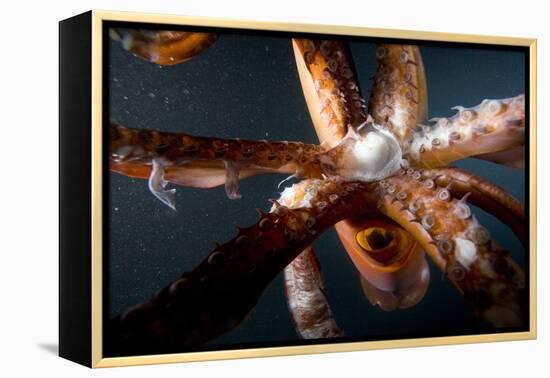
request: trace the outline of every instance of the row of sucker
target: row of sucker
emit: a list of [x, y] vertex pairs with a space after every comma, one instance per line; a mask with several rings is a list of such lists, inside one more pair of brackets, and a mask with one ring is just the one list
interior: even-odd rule
[[369, 113], [378, 124], [387, 126], [400, 142], [408, 140], [417, 124], [423, 121], [426, 115], [427, 107], [427, 94], [425, 77], [423, 65], [418, 47], [407, 45], [382, 44], [377, 47], [376, 54], [378, 66], [374, 79], [369, 106]]
[[[319, 156], [323, 150], [320, 146], [298, 142], [288, 142], [256, 141], [193, 136], [182, 133], [170, 133], [147, 129], [133, 129], [112, 123], [110, 129], [110, 159], [113, 163], [152, 165], [155, 161], [159, 162], [163, 169], [171, 169], [201, 161], [218, 162], [220, 167], [226, 169], [226, 188], [229, 198], [239, 198], [238, 187], [239, 171], [246, 168], [254, 168], [291, 174], [300, 177], [321, 177], [321, 170]], [[154, 177], [151, 173], [150, 181]], [[156, 196], [159, 192], [153, 192]]]
[[321, 115], [332, 130], [337, 139], [343, 138], [349, 127], [357, 127], [366, 120], [365, 101], [361, 96], [348, 46], [344, 42], [335, 40], [325, 40], [297, 39], [296, 42], [299, 46], [306, 65], [312, 77], [314, 87], [321, 105]]
[[294, 322], [297, 333], [304, 339], [334, 338], [343, 336], [343, 332], [336, 322], [325, 289], [324, 280], [318, 260], [311, 246], [309, 246], [288, 265], [284, 268], [284, 276], [285, 294], [288, 310]]
[[111, 124], [110, 133], [110, 153], [111, 159], [116, 161], [149, 162], [154, 158], [162, 158], [170, 165], [184, 164], [194, 160], [226, 160], [248, 165], [275, 169], [285, 165], [293, 164], [301, 167], [304, 171], [316, 169], [311, 167], [319, 164], [315, 157], [323, 151], [320, 146], [298, 142], [289, 142], [255, 141], [235, 139], [225, 139], [210, 137], [193, 136], [183, 133], [171, 133], [148, 129], [132, 129], [116, 124]]
[[[424, 171], [424, 175], [429, 177], [435, 181], [440, 186], [448, 187], [455, 197], [463, 197], [459, 204], [469, 202], [491, 214], [504, 223], [513, 231], [521, 243], [525, 245], [525, 210], [523, 204], [502, 188], [488, 181], [481, 177], [457, 168], [438, 168]], [[469, 207], [465, 206], [459, 206], [456, 211], [457, 216], [466, 217], [470, 216], [471, 212]]]
[[370, 210], [376, 207], [377, 198], [374, 191], [369, 189], [375, 184], [345, 182], [337, 179], [320, 180], [310, 179], [299, 183], [305, 188], [309, 198], [298, 208], [289, 208], [274, 200], [271, 212], [260, 211], [259, 220], [252, 226], [239, 229], [237, 235], [227, 243], [218, 245], [194, 271], [185, 274], [161, 290], [148, 301], [129, 310], [111, 322], [108, 346], [110, 355], [116, 355], [118, 351], [147, 354], [153, 352], [173, 352], [201, 344], [236, 327], [251, 310], [265, 288], [277, 274], [326, 229], [341, 220]]
[[469, 108], [458, 106], [452, 108], [458, 112], [447, 118], [432, 118], [429, 125], [419, 124], [403, 146], [404, 156], [410, 160], [415, 166], [431, 168], [446, 166], [453, 161], [477, 155], [510, 149], [523, 145], [525, 137], [525, 99], [523, 94], [515, 97], [503, 99], [483, 100], [479, 105]]
[[520, 326], [524, 320], [524, 273], [511, 258], [509, 253], [500, 248], [492, 239], [487, 229], [478, 222], [467, 203], [467, 195], [462, 198], [454, 198], [448, 188], [439, 186], [429, 175], [414, 169], [401, 170], [401, 174], [382, 180], [378, 184], [383, 199], [379, 206], [382, 212], [395, 220], [416, 237], [445, 275], [464, 295], [482, 318], [497, 327]]

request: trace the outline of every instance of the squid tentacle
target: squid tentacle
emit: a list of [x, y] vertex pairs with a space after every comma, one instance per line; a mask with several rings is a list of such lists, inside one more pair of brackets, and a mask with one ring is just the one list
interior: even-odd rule
[[153, 172], [152, 167], [153, 161], [157, 161], [164, 180], [179, 185], [195, 187], [212, 187], [225, 184], [229, 198], [239, 198], [238, 187], [238, 179], [262, 173], [274, 173], [295, 174], [300, 177], [322, 177], [319, 156], [324, 151], [320, 146], [295, 142], [278, 142], [256, 141], [193, 136], [182, 133], [171, 133], [145, 129], [133, 129], [112, 123], [110, 129], [110, 170], [129, 176], [151, 180]]
[[357, 127], [365, 122], [367, 118], [365, 111], [366, 105], [361, 95], [353, 64], [347, 44], [342, 41], [302, 39], [292, 39], [293, 47], [299, 75], [307, 105], [315, 128], [321, 142], [331, 147], [335, 146], [347, 133], [349, 126]]
[[289, 142], [255, 141], [235, 139], [224, 139], [212, 137], [193, 136], [183, 133], [172, 133], [146, 129], [132, 129], [116, 124], [111, 124], [110, 133], [110, 157], [116, 162], [127, 162], [149, 164], [153, 158], [163, 158], [167, 164], [174, 166], [202, 160], [228, 161], [245, 166], [254, 166], [274, 170], [281, 170], [286, 173], [291, 173], [298, 171], [319, 173], [317, 157], [323, 150], [320, 146], [298, 142]]
[[[193, 272], [186, 274], [160, 291], [148, 302], [134, 308], [111, 322], [109, 353], [141, 353], [179, 351], [202, 343], [236, 327], [254, 306], [266, 286], [280, 271], [297, 257], [323, 231], [340, 220], [363, 214], [376, 215], [375, 208], [397, 222], [414, 236], [437, 264], [466, 297], [480, 316], [498, 327], [521, 324], [523, 307], [521, 289], [524, 284], [523, 271], [490, 238], [486, 230], [472, 218], [463, 219], [456, 211], [459, 202], [428, 178], [403, 174], [375, 184], [345, 182], [337, 179], [321, 180], [306, 180], [284, 191], [282, 199], [300, 190], [305, 192], [298, 208], [290, 208], [277, 203], [270, 213], [263, 214], [255, 225], [239, 231], [238, 235], [228, 243], [217, 247]], [[406, 197], [392, 198], [396, 193], [404, 193]]]
[[525, 211], [522, 203], [501, 188], [480, 177], [457, 168], [441, 168], [439, 169], [432, 169], [423, 171], [423, 176], [434, 180], [437, 185], [441, 187], [445, 187], [449, 189], [453, 197], [462, 197], [466, 195], [469, 202], [494, 215], [508, 226], [516, 235], [521, 242], [525, 245]]
[[[497, 327], [521, 326], [525, 320], [525, 279], [523, 271], [513, 260], [506, 251], [502, 250], [491, 238], [488, 231], [465, 209], [466, 205], [458, 199], [454, 198], [447, 188], [440, 187], [430, 178], [417, 171], [410, 176], [406, 174], [389, 178], [380, 183], [383, 199], [379, 210], [398, 223], [415, 237], [433, 260], [471, 304], [479, 317]], [[395, 193], [406, 193], [398, 199], [395, 198]]]
[[[364, 123], [367, 118], [365, 111], [365, 102], [361, 95], [349, 49], [345, 42], [337, 41], [302, 39], [293, 39], [292, 43], [297, 67], [304, 95], [313, 124], [322, 146], [335, 147], [349, 132], [350, 127], [355, 128]], [[287, 305], [297, 331], [302, 338], [338, 337], [344, 335], [342, 331], [333, 317], [329, 301], [325, 294], [323, 278], [320, 271], [320, 266], [313, 251], [310, 246], [285, 268], [285, 290]]]
[[344, 333], [338, 325], [333, 316], [332, 310], [326, 294], [324, 281], [321, 271], [321, 267], [311, 246], [309, 246], [292, 261], [284, 270], [285, 295], [288, 308], [298, 333], [303, 339], [313, 339], [343, 337]]
[[[300, 178], [319, 178], [325, 176], [336, 176], [350, 181], [357, 180], [370, 182], [380, 179], [397, 171], [402, 163], [400, 146], [394, 136], [386, 130], [375, 125], [367, 125], [358, 133], [351, 127], [337, 146], [325, 151], [321, 146], [294, 142], [276, 142], [236, 140], [190, 136], [182, 133], [168, 133], [151, 130], [130, 129], [114, 124], [111, 128], [110, 140], [111, 170], [126, 174], [125, 165], [143, 165], [150, 166], [154, 161], [159, 169], [153, 169], [149, 181], [159, 181], [155, 174], [165, 181], [191, 186], [189, 176], [177, 175], [179, 168], [197, 164], [210, 164], [214, 169], [224, 167], [227, 172], [224, 180], [229, 198], [239, 198], [238, 189], [239, 171], [244, 169], [260, 172], [288, 173]], [[165, 193], [160, 190], [152, 192], [162, 200]], [[171, 177], [170, 170], [175, 171]]]
[[161, 290], [150, 300], [133, 308], [110, 321], [109, 339], [106, 344], [108, 354], [112, 356], [134, 354], [165, 353], [190, 349], [236, 327], [246, 316], [255, 305], [262, 292], [278, 273], [293, 260], [325, 230], [340, 220], [376, 209], [377, 197], [374, 191], [368, 189], [375, 184], [345, 182], [340, 180], [322, 180], [310, 179], [298, 184], [307, 188], [307, 195], [300, 208], [290, 208], [278, 205], [269, 213], [262, 213], [256, 225], [241, 230], [234, 239], [216, 248], [194, 271], [185, 274]]
[[425, 122], [427, 115], [427, 91], [425, 74], [419, 47], [410, 45], [384, 44], [378, 46], [376, 54], [378, 66], [375, 76], [369, 104], [369, 112], [374, 119], [376, 123], [387, 126], [401, 143], [406, 142], [411, 136], [417, 124]]
[[525, 133], [525, 99], [523, 94], [511, 98], [496, 100], [485, 100], [480, 104], [472, 108], [456, 107], [457, 112], [454, 116], [447, 118], [435, 118], [431, 120], [436, 123], [432, 126], [420, 126], [403, 147], [404, 153], [413, 166], [433, 168], [446, 166], [452, 162], [464, 158], [477, 156], [490, 158], [492, 153], [511, 150], [524, 145]]
[[113, 40], [120, 41], [123, 48], [129, 51], [138, 57], [155, 64], [164, 65], [174, 65], [188, 60], [200, 53], [212, 45], [217, 39], [217, 35], [209, 33], [193, 32], [171, 31], [161, 30], [161, 31], [115, 28], [110, 30], [110, 35]]
[[[337, 337], [343, 336], [343, 332], [334, 319], [329, 301], [326, 294], [324, 280], [321, 272], [321, 268], [311, 245], [310, 245], [293, 260], [284, 270], [285, 297], [289, 312], [294, 322], [296, 331], [304, 339], [318, 338]], [[281, 205], [290, 208], [295, 208], [310, 204], [311, 192], [311, 184], [305, 182], [293, 186], [284, 190], [279, 201], [274, 201], [271, 211], [276, 211]], [[328, 199], [333, 200], [339, 197], [332, 193]], [[322, 202], [317, 206], [324, 207], [328, 206], [327, 202]]]

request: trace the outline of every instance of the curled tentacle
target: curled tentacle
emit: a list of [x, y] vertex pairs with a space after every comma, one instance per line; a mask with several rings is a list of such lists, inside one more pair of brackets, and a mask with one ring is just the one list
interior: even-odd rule
[[209, 47], [216, 41], [217, 35], [208, 33], [158, 30], [133, 29], [117, 28], [115, 29], [110, 29], [111, 38], [115, 40], [120, 41], [124, 49], [145, 60], [154, 63], [162, 65], [174, 65], [188, 60]]
[[369, 103], [369, 112], [377, 123], [388, 127], [401, 143], [406, 142], [411, 136], [417, 124], [424, 123], [427, 115], [427, 93], [425, 73], [419, 48], [416, 46], [391, 44], [378, 45], [377, 52], [378, 69], [376, 73]]
[[[159, 353], [180, 352], [201, 344], [236, 327], [252, 309], [265, 288], [281, 270], [293, 260], [325, 230], [342, 219], [376, 209], [377, 197], [369, 188], [376, 184], [351, 183], [338, 180], [306, 180], [285, 191], [287, 195], [298, 188], [306, 193], [298, 208], [278, 207], [270, 213], [263, 213], [255, 225], [240, 230], [238, 235], [227, 243], [220, 245], [193, 271], [184, 275], [158, 292], [150, 301], [137, 306], [111, 321], [105, 348], [106, 352], [112, 356]], [[342, 199], [336, 204], [332, 204], [330, 197], [335, 194]]]
[[361, 97], [353, 63], [346, 43], [339, 41], [327, 40], [293, 39], [293, 46], [298, 70], [302, 87], [309, 111], [320, 141], [331, 147], [335, 146], [345, 135], [349, 125], [356, 128], [366, 120], [365, 103]]
[[[467, 201], [494, 215], [512, 229], [520, 241], [525, 245], [525, 215], [524, 206], [516, 199], [501, 188], [487, 181], [480, 177], [457, 168], [442, 168], [426, 170], [422, 173], [426, 177], [435, 180], [438, 186], [448, 188], [452, 194], [453, 197], [458, 198], [467, 196]], [[466, 201], [462, 201], [462, 216], [467, 217], [472, 215], [466, 208]]]
[[[438, 187], [431, 184], [431, 178], [423, 176], [418, 181], [409, 175], [393, 176], [385, 181], [390, 185], [385, 188], [381, 186], [382, 200], [380, 211], [397, 222], [415, 237], [437, 265], [470, 302], [476, 312], [481, 318], [497, 327], [519, 326], [524, 325], [526, 308], [524, 288], [525, 282], [523, 270], [491, 238], [487, 230], [476, 221], [475, 217], [461, 217], [460, 200], [448, 195], [442, 197], [438, 196]], [[394, 186], [399, 191], [406, 191], [409, 195], [405, 200], [395, 200], [394, 195], [388, 192], [389, 186]], [[414, 213], [409, 210], [411, 203], [419, 203]]]
[[[471, 108], [455, 107], [459, 112], [450, 118], [436, 118], [433, 126], [420, 127], [403, 147], [404, 153], [412, 164], [416, 166], [432, 168], [445, 166], [456, 160], [476, 156], [491, 159], [491, 154], [503, 151], [514, 150], [524, 145], [525, 133], [525, 103], [524, 95], [498, 100], [485, 100], [480, 104]], [[514, 161], [521, 161], [521, 156], [515, 156]], [[507, 156], [497, 155], [497, 161]]]

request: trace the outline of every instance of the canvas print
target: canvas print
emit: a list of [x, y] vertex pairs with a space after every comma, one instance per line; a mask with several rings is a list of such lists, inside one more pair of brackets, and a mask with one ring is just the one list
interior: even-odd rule
[[105, 35], [105, 133], [106, 228], [104, 260], [104, 353], [106, 357], [279, 346], [497, 333], [528, 330], [528, 204], [526, 96], [528, 92], [527, 49], [519, 47], [392, 40], [356, 37], [111, 22]]

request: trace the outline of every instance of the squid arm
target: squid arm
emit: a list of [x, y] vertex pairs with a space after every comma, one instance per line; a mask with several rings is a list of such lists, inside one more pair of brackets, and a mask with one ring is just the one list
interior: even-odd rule
[[526, 309], [525, 278], [523, 270], [516, 264], [507, 252], [502, 249], [492, 240], [488, 231], [474, 218], [464, 199], [455, 198], [447, 188], [438, 186], [434, 180], [418, 171], [410, 170], [379, 182], [382, 193], [382, 200], [379, 208], [382, 213], [398, 223], [415, 237], [436, 264], [467, 299], [479, 317], [496, 327], [511, 327], [522, 326], [526, 320]]
[[284, 272], [285, 294], [288, 307], [298, 333], [303, 339], [316, 339], [342, 337], [344, 333], [335, 321], [326, 293], [324, 281], [321, 272], [321, 268], [316, 256], [311, 246], [309, 246], [294, 259], [290, 264], [285, 267]]
[[[336, 147], [349, 131], [350, 127], [356, 128], [366, 121], [365, 102], [361, 96], [354, 65], [347, 44], [341, 41], [302, 39], [293, 39], [292, 44], [297, 68], [303, 92], [313, 125], [322, 146]], [[333, 318], [329, 301], [324, 292], [324, 283], [319, 264], [313, 251], [309, 247], [285, 268], [285, 290], [288, 308], [296, 326], [297, 332], [304, 338], [336, 337], [344, 335]]]
[[515, 234], [521, 242], [525, 245], [525, 215], [524, 206], [516, 199], [501, 188], [480, 177], [457, 168], [441, 168], [437, 169], [425, 170], [422, 175], [433, 180], [434, 180], [437, 186], [447, 188], [455, 198], [466, 198], [467, 201], [495, 216], [509, 227]]
[[[339, 337], [344, 334], [334, 319], [330, 305], [326, 294], [324, 280], [321, 272], [321, 268], [311, 244], [284, 269], [285, 296], [289, 312], [294, 322], [296, 331], [303, 339]], [[304, 184], [298, 184], [284, 190], [278, 202], [270, 209], [274, 212], [279, 204], [290, 208], [297, 208], [309, 204], [312, 188]], [[328, 200], [335, 199], [334, 194]]]
[[412, 135], [417, 125], [424, 122], [427, 116], [427, 106], [428, 102], [425, 72], [419, 48], [411, 45], [389, 44], [383, 44], [378, 46], [376, 53], [378, 65], [369, 102], [369, 113], [378, 124], [387, 126], [390, 130], [401, 143], [405, 143]]
[[366, 121], [365, 102], [361, 96], [349, 50], [345, 42], [328, 40], [293, 39], [292, 43], [297, 67], [305, 99], [316, 131], [322, 144], [333, 147], [346, 135], [349, 126], [357, 127]]
[[309, 195], [299, 208], [288, 208], [277, 203], [270, 213], [262, 213], [257, 223], [250, 227], [239, 230], [238, 235], [227, 243], [220, 245], [193, 271], [185, 274], [161, 290], [147, 302], [139, 305], [112, 319], [109, 325], [105, 351], [109, 356], [180, 352], [190, 349], [238, 326], [255, 305], [264, 289], [280, 271], [292, 261], [324, 231], [338, 221], [376, 208], [377, 199], [374, 191], [368, 190], [373, 184], [343, 182], [339, 180], [320, 180], [310, 179], [297, 184], [307, 188]]
[[238, 187], [239, 179], [262, 173], [279, 173], [307, 177], [321, 177], [319, 157], [323, 150], [320, 146], [294, 142], [275, 142], [199, 137], [181, 133], [170, 133], [144, 129], [132, 129], [111, 122], [110, 131], [110, 142], [109, 146], [111, 171], [117, 172], [130, 177], [149, 179], [151, 191], [165, 203], [170, 201], [163, 185], [152, 185], [152, 183], [165, 183], [170, 182], [178, 185], [202, 188], [209, 188], [224, 184], [229, 198], [239, 198]]
[[[469, 108], [458, 106], [454, 108], [458, 111], [454, 116], [447, 118], [433, 118], [434, 125], [430, 126], [419, 126], [403, 147], [404, 154], [411, 164], [418, 167], [436, 168], [446, 166], [454, 161], [470, 157], [475, 157], [515, 166], [521, 166], [524, 159], [525, 121], [525, 99], [523, 94], [511, 98], [496, 100], [485, 100], [475, 107]], [[503, 159], [510, 158], [510, 162]]]
[[200, 53], [212, 45], [217, 39], [217, 35], [209, 33], [175, 31], [160, 30], [162, 31], [139, 29], [114, 28], [110, 30], [110, 35], [113, 40], [120, 42], [123, 48], [138, 57], [155, 64], [164, 65], [174, 65], [188, 60]]

